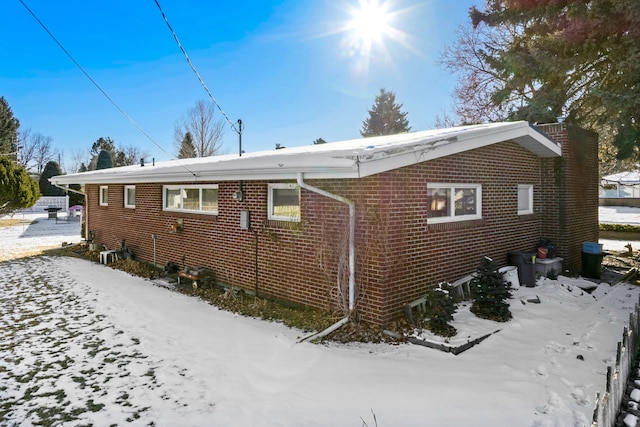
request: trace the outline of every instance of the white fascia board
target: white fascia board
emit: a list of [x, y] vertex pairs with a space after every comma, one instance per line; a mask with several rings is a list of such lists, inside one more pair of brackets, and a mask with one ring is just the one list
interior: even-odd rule
[[512, 140], [540, 157], [556, 157], [561, 156], [561, 147], [543, 134], [535, 130], [526, 122], [515, 122], [496, 127], [491, 127], [475, 129], [438, 140], [432, 140], [422, 144], [418, 143], [412, 146], [410, 150], [399, 153], [394, 153], [386, 157], [367, 159], [360, 159], [360, 176], [364, 177], [435, 159], [444, 157], [505, 141]]
[[296, 180], [298, 173], [304, 173], [308, 179], [357, 178], [358, 174], [357, 162], [351, 159], [329, 158], [323, 158], [311, 156], [301, 157], [268, 157], [252, 159], [248, 158], [236, 161], [230, 161], [207, 164], [197, 164], [181, 165], [137, 166], [104, 170], [52, 177], [50, 181], [54, 184], [60, 185], [77, 184], [131, 184], [150, 183], [232, 181], [244, 180], [248, 181], [263, 180]]

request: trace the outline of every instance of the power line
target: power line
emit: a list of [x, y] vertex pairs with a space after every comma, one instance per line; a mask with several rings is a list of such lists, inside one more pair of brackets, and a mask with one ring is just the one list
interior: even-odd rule
[[164, 20], [173, 36], [173, 37], [190, 67], [194, 73], [212, 101], [232, 128], [236, 133], [240, 134], [240, 132], [235, 126], [222, 109], [216, 100], [211, 93], [209, 89], [201, 77], [199, 73], [195, 67], [192, 63], [186, 51], [181, 44], [179, 40], [177, 35], [171, 26], [158, 0], [154, 0]]
[[[150, 141], [164, 153], [171, 157], [171, 155], [167, 152], [150, 136], [145, 132], [143, 128], [139, 125], [114, 101], [75, 59], [59, 41], [29, 7], [25, 4], [23, 0], [19, 0], [20, 2], [31, 15], [45, 31], [77, 67], [114, 107], [135, 127]], [[184, 166], [182, 167], [195, 176], [196, 174]]]

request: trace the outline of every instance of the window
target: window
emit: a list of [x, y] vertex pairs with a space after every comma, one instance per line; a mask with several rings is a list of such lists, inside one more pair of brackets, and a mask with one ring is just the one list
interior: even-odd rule
[[295, 184], [269, 184], [268, 205], [268, 219], [273, 220], [300, 222], [300, 187]]
[[99, 193], [99, 205], [102, 206], [108, 206], [108, 186], [100, 186]]
[[518, 211], [518, 215], [524, 215], [533, 213], [533, 185], [526, 184], [528, 185], [518, 185], [518, 201], [517, 207]]
[[135, 186], [129, 185], [125, 186], [124, 187], [124, 207], [127, 208], [135, 208]]
[[184, 211], [188, 212], [212, 214], [217, 215], [218, 211], [218, 185], [186, 185], [184, 186], [164, 186], [163, 191], [163, 210], [172, 211]]
[[481, 219], [482, 206], [481, 201], [482, 197], [480, 184], [427, 184], [427, 201], [428, 223], [432, 223], [467, 220]]

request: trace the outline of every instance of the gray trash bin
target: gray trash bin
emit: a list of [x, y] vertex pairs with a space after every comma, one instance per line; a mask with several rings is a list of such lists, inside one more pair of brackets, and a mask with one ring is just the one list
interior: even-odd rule
[[535, 259], [536, 253], [534, 252], [515, 251], [509, 253], [509, 264], [517, 266], [518, 270], [518, 276], [521, 286], [534, 287], [536, 283]]

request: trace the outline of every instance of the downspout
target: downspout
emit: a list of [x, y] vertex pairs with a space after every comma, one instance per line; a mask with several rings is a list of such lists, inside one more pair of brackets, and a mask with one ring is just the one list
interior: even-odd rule
[[349, 270], [349, 316], [354, 309], [355, 289], [355, 209], [355, 203], [349, 199], [306, 184], [303, 180], [303, 173], [297, 173], [297, 182], [300, 187], [346, 204], [349, 206], [349, 252], [348, 256]]

